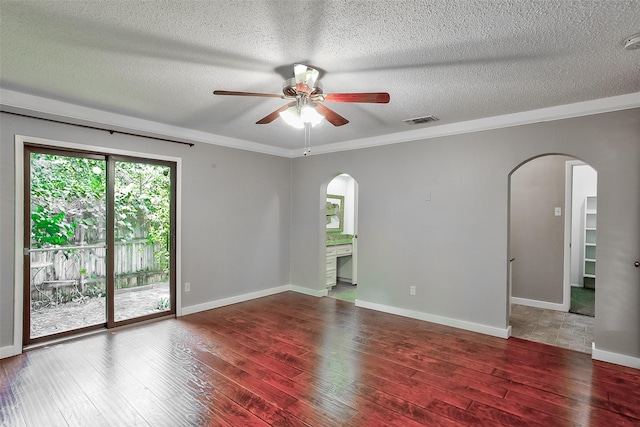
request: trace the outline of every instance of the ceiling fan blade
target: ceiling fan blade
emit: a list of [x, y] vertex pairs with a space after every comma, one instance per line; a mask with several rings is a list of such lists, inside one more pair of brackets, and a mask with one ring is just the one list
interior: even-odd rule
[[320, 103], [313, 103], [316, 107], [317, 112], [323, 116], [329, 122], [335, 126], [341, 126], [350, 122], [347, 119], [341, 116], [334, 111], [328, 108]]
[[390, 95], [385, 92], [378, 92], [374, 93], [337, 93], [324, 95], [324, 102], [339, 102], [362, 103], [388, 103], [390, 100]]
[[268, 94], [262, 93], [246, 92], [232, 91], [218, 90], [214, 90], [213, 93], [215, 95], [222, 95], [241, 96], [264, 97], [282, 98], [282, 95], [276, 94]]
[[284, 111], [291, 107], [296, 105], [296, 103], [295, 102], [291, 102], [278, 109], [256, 122], [256, 124], [268, 124], [272, 122], [279, 117], [279, 113]]

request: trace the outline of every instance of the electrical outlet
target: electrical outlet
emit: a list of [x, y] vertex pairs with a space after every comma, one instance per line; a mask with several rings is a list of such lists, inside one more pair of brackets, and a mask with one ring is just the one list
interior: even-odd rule
[[184, 291], [186, 292], [190, 292], [191, 285], [190, 282], [186, 282], [184, 285]]
[[556, 216], [560, 216], [562, 215], [562, 211], [561, 207], [555, 207], [554, 210], [554, 215]]
[[410, 295], [416, 295], [416, 286], [410, 286]]

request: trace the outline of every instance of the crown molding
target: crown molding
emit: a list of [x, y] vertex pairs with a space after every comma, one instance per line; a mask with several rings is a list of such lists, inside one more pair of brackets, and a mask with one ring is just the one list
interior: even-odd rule
[[[360, 139], [325, 145], [315, 146], [313, 150], [314, 155], [372, 147], [435, 138], [496, 129], [557, 120], [635, 108], [640, 107], [640, 92], [623, 95], [527, 111], [449, 124], [428, 127], [415, 130]], [[299, 150], [291, 153], [291, 157], [301, 157]]]
[[[245, 140], [227, 137], [219, 135], [113, 113], [0, 88], [0, 108], [5, 111], [31, 115], [38, 117], [65, 121], [70, 123], [108, 127], [118, 130], [156, 137], [167, 137], [188, 142], [199, 142], [290, 158], [303, 157], [300, 149], [283, 149]], [[640, 107], [640, 92], [522, 112], [424, 128], [408, 131], [317, 146], [313, 150], [313, 155], [324, 154], [428, 139], [543, 122], [603, 113]]]
[[244, 140], [226, 137], [219, 135], [137, 118], [50, 99], [0, 88], [0, 107], [2, 111], [11, 112], [49, 119], [58, 120], [74, 124], [88, 125], [112, 128], [116, 130], [136, 133], [147, 136], [170, 138], [186, 142], [198, 142], [234, 148], [284, 157], [290, 157], [290, 150], [275, 147]]

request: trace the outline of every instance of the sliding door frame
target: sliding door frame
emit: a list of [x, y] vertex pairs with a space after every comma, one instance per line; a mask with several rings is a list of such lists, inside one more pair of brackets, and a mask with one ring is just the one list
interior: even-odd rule
[[[178, 317], [182, 315], [180, 288], [181, 272], [181, 186], [182, 158], [176, 157], [116, 149], [20, 135], [15, 135], [15, 218], [14, 239], [15, 243], [14, 274], [14, 315], [13, 354], [21, 354], [26, 343], [38, 342], [40, 339], [30, 340], [24, 338], [30, 338], [30, 331], [24, 321], [26, 305], [30, 303], [29, 295], [24, 293], [24, 279], [29, 276], [29, 262], [25, 262], [24, 249], [29, 242], [30, 230], [30, 218], [26, 218], [28, 214], [25, 210], [25, 196], [29, 194], [28, 187], [29, 183], [25, 176], [30, 151], [27, 146], [51, 150], [63, 155], [95, 155], [152, 164], [170, 165], [172, 172], [171, 213], [173, 224], [170, 238], [172, 254], [170, 267], [171, 303], [172, 310], [126, 320], [82, 328], [74, 331], [74, 335], [109, 328], [161, 317], [174, 316]], [[62, 333], [48, 336], [48, 341], [68, 334]], [[112, 179], [107, 170], [107, 180]], [[113, 307], [113, 299], [109, 306]], [[112, 216], [108, 214], [108, 220]], [[111, 271], [110, 266], [107, 271]]]
[[[31, 205], [31, 172], [30, 161], [31, 153], [49, 154], [53, 155], [70, 157], [85, 158], [104, 161], [106, 166], [108, 163], [108, 159], [106, 155], [80, 151], [76, 150], [63, 150], [56, 147], [52, 147], [35, 144], [24, 144], [23, 171], [24, 181], [23, 190], [24, 200], [23, 207], [23, 243], [23, 274], [23, 330], [27, 332], [23, 340], [24, 344], [31, 344], [44, 341], [78, 334], [104, 328], [106, 327], [106, 322], [34, 338], [30, 338], [31, 322], [31, 259], [30, 252], [26, 250], [31, 248], [31, 209], [26, 207]], [[107, 191], [107, 187], [105, 187], [105, 194]]]
[[[177, 166], [175, 162], [171, 162], [148, 158], [117, 155], [108, 155], [107, 168], [107, 188], [113, 190], [107, 192], [107, 230], [115, 230], [115, 162], [128, 162], [150, 164], [169, 167], [171, 171], [170, 216], [172, 225], [170, 229], [170, 236], [169, 240], [171, 257], [170, 262], [170, 275], [169, 279], [170, 289], [171, 310], [117, 321], [115, 319], [115, 285], [110, 285], [115, 283], [115, 268], [107, 268], [107, 329], [176, 314], [176, 294], [179, 289], [176, 280], [176, 247], [175, 243], [176, 237], [176, 174]], [[110, 231], [107, 235], [107, 263], [111, 266], [115, 266], [115, 233]]]

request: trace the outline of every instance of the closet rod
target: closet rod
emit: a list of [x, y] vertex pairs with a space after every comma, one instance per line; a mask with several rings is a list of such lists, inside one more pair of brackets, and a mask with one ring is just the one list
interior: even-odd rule
[[122, 131], [110, 129], [103, 128], [94, 126], [72, 123], [53, 119], [34, 116], [25, 114], [6, 111], [1, 111], [2, 113], [11, 114], [17, 116], [31, 118], [50, 122], [74, 126], [84, 128], [108, 132], [112, 134], [116, 133], [124, 135], [140, 137], [179, 144], [186, 145], [192, 148], [195, 144], [193, 143], [180, 141], [164, 138], [145, 135]]

